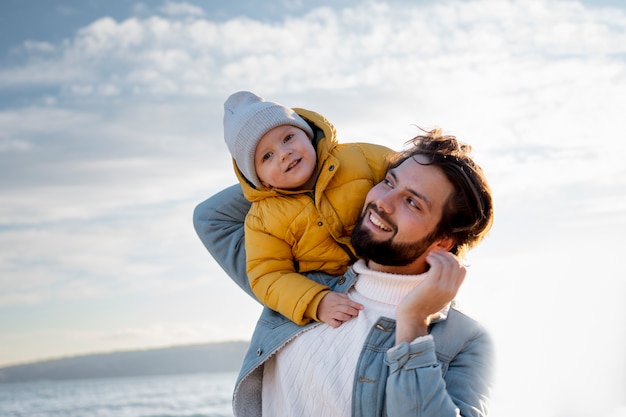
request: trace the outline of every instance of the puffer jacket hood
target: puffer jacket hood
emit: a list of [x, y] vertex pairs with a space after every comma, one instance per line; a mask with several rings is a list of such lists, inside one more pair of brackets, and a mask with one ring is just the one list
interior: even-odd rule
[[[330, 121], [320, 114], [313, 111], [297, 108], [292, 109], [312, 127], [314, 135], [312, 141], [317, 154], [318, 161], [315, 175], [319, 175], [319, 173], [324, 161], [338, 144], [335, 126]], [[249, 201], [253, 202], [280, 195], [296, 194], [306, 192], [306, 190], [289, 190], [267, 187], [257, 188], [247, 180], [237, 166], [233, 158], [233, 167], [238, 180], [241, 184], [244, 195]]]

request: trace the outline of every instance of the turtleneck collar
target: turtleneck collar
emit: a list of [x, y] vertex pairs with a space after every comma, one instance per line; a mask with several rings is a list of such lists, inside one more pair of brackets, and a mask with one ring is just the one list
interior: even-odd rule
[[[407, 294], [429, 276], [430, 271], [416, 275], [407, 275], [381, 272], [372, 270], [368, 267], [365, 260], [359, 259], [353, 266], [353, 270], [359, 276], [354, 285], [354, 290], [362, 296], [378, 302], [395, 306], [399, 305]], [[439, 312], [438, 320], [446, 319], [449, 305]]]

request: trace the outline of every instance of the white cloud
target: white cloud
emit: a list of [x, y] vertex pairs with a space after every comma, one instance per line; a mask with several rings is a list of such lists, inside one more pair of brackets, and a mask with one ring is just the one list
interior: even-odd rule
[[[112, 298], [140, 294], [146, 295], [153, 294], [173, 295], [191, 291], [211, 293], [209, 289], [222, 274], [217, 265], [210, 264], [210, 269], [198, 267], [208, 262], [208, 256], [202, 248], [191, 226], [191, 211], [196, 201], [184, 200], [166, 207], [157, 207], [151, 204], [131, 210], [118, 210], [87, 221], [72, 220], [46, 224], [13, 227], [2, 231], [1, 236], [11, 246], [4, 246], [0, 256], [0, 270], [2, 274], [0, 281], [0, 307], [25, 304], [36, 305], [55, 301]], [[196, 261], [201, 258], [205, 260], [201, 263]], [[213, 296], [207, 295], [207, 302]]]
[[54, 52], [58, 49], [55, 45], [49, 42], [34, 41], [30, 40], [26, 40], [23, 44], [23, 47], [25, 51], [36, 54], [39, 53], [49, 53]]
[[[558, 64], [581, 66], [590, 56], [598, 58], [598, 65], [609, 65], [612, 54], [622, 54], [626, 47], [626, 36], [621, 29], [626, 23], [625, 13], [605, 14], [584, 9], [580, 4], [564, 2], [506, 2], [473, 1], [409, 7], [399, 9], [375, 3], [336, 11], [326, 8], [315, 9], [304, 16], [292, 16], [277, 24], [264, 23], [242, 18], [219, 22], [203, 19], [198, 11], [192, 20], [183, 22], [165, 17], [131, 18], [119, 23], [110, 18], [101, 18], [78, 32], [75, 38], [58, 45], [45, 44], [45, 54], [31, 42], [24, 45], [32, 60], [19, 70], [31, 75], [18, 79], [9, 69], [2, 72], [22, 84], [43, 82], [51, 79], [45, 67], [71, 69], [72, 80], [80, 79], [85, 82], [115, 84], [118, 91], [129, 93], [136, 87], [147, 93], [168, 95], [199, 91], [224, 93], [232, 89], [234, 79], [242, 84], [261, 85], [272, 91], [289, 90], [364, 88], [368, 87], [392, 91], [400, 87], [425, 88], [427, 81], [437, 82], [439, 78], [465, 80], [467, 90], [491, 94], [503, 90], [501, 83], [517, 82], [506, 90], [514, 90], [545, 84], [553, 69], [566, 79], [578, 75], [559, 72]], [[190, 9], [194, 7], [183, 3], [167, 3], [166, 10]], [[545, 64], [545, 59], [557, 60], [543, 71], [539, 65]], [[84, 74], [76, 74], [75, 67], [84, 69]], [[53, 50], [60, 51], [52, 58], [48, 57]], [[498, 77], [486, 79], [492, 74]]]
[[168, 2], [160, 8], [161, 12], [167, 15], [174, 16], [204, 16], [205, 14], [201, 8], [185, 2]]

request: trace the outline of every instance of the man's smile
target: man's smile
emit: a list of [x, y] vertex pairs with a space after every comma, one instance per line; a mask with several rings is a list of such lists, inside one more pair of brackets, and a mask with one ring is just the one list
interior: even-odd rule
[[380, 215], [373, 210], [375, 209], [370, 209], [370, 212], [368, 218], [370, 222], [371, 223], [378, 228], [383, 231], [387, 232], [391, 232], [393, 229], [387, 226], [379, 217]]

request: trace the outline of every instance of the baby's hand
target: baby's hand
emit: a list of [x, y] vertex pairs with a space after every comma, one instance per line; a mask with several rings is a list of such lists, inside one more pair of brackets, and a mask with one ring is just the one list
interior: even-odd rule
[[363, 305], [353, 301], [345, 294], [337, 292], [330, 292], [322, 298], [318, 307], [317, 315], [320, 320], [334, 328], [339, 327], [344, 322], [358, 315], [359, 311], [363, 309]]

